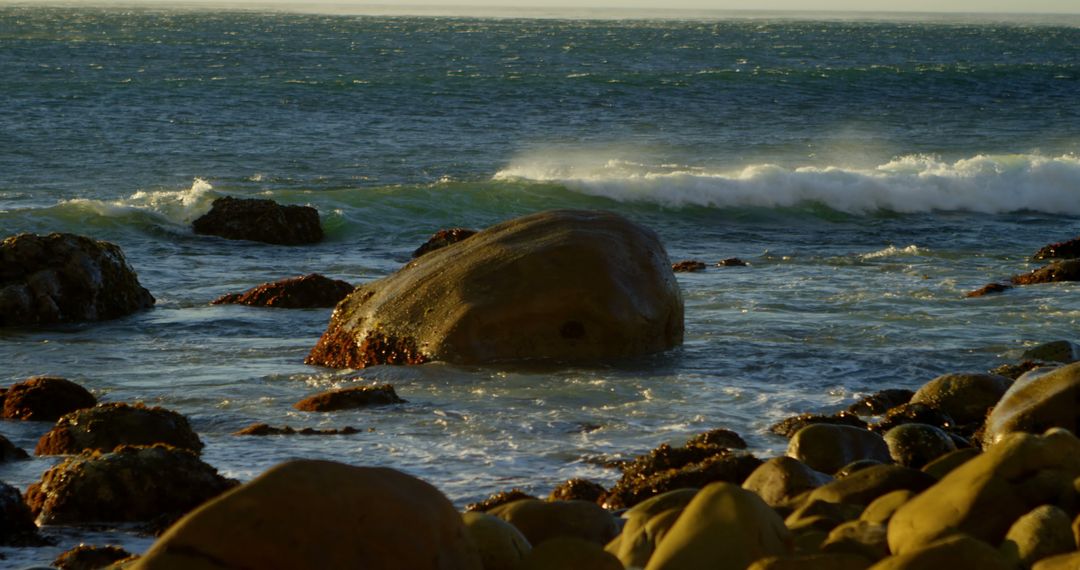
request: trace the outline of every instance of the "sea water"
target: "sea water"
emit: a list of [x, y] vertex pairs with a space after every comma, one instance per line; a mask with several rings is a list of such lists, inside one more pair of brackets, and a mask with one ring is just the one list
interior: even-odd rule
[[[963, 293], [1036, 266], [1028, 257], [1042, 245], [1080, 234], [1080, 18], [700, 14], [683, 19], [414, 17], [8, 5], [0, 7], [0, 234], [72, 232], [116, 243], [158, 302], [154, 309], [104, 323], [0, 329], [0, 384], [49, 373], [75, 380], [106, 401], [145, 402], [185, 413], [206, 444], [202, 457], [226, 475], [246, 481], [279, 462], [306, 457], [398, 468], [435, 484], [459, 506], [513, 486], [540, 495], [571, 476], [612, 483], [619, 474], [600, 465], [721, 426], [740, 432], [760, 457], [782, 453], [787, 442], [767, 432], [769, 424], [799, 412], [832, 412], [882, 388], [914, 388], [943, 372], [987, 370], [1042, 341], [1077, 338], [1080, 292], [1074, 284], [1032, 286], [973, 300]], [[392, 273], [436, 229], [458, 226], [477, 228], [550, 207], [612, 210], [658, 232], [672, 260], [741, 258], [750, 264], [678, 275], [687, 312], [684, 346], [662, 354], [588, 367], [456, 366], [442, 363], [341, 372], [302, 364], [325, 327], [331, 310], [280, 310], [208, 304], [219, 295], [314, 271], [359, 285]], [[310, 205], [319, 209], [328, 239], [315, 246], [284, 247], [195, 236], [189, 223], [225, 195]], [[324, 414], [297, 412], [291, 404], [319, 390], [390, 382], [408, 404]], [[141, 552], [151, 540], [109, 527], [45, 530], [61, 542], [53, 549], [2, 549], [10, 564], [44, 562], [78, 542], [116, 542]], [[239, 437], [232, 433], [254, 422], [316, 428], [356, 426], [354, 436]], [[58, 458], [0, 464], [0, 479], [24, 489]], [[49, 425], [3, 421], [0, 433], [29, 450]]]

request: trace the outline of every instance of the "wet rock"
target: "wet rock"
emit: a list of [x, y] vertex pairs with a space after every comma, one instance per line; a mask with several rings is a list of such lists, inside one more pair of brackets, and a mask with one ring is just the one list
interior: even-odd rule
[[722, 428], [718, 428], [694, 436], [687, 441], [686, 446], [691, 447], [721, 448], [730, 449], [746, 449], [747, 445], [744, 439], [734, 431]]
[[81, 544], [58, 556], [51, 564], [61, 570], [97, 570], [109, 567], [115, 563], [125, 560], [134, 558], [133, 554], [117, 546], [106, 546], [100, 547]]
[[191, 226], [196, 234], [211, 235], [233, 240], [246, 240], [281, 245], [292, 245], [319, 243], [324, 237], [317, 209], [307, 206], [289, 205], [283, 206], [269, 199], [241, 199], [230, 197], [223, 197], [214, 201], [209, 212], [194, 221]]
[[42, 524], [77, 524], [103, 522], [133, 522], [175, 518], [235, 485], [235, 481], [224, 478], [192, 452], [163, 445], [148, 447], [122, 446], [109, 453], [88, 452], [68, 458], [44, 473], [40, 481], [31, 485], [26, 492], [27, 505]]
[[845, 425], [865, 429], [868, 424], [852, 412], [841, 412], [833, 415], [813, 414], [807, 413], [787, 418], [773, 425], [769, 428], [772, 433], [783, 436], [790, 439], [803, 427], [813, 424]]
[[703, 271], [707, 268], [705, 263], [697, 260], [684, 260], [672, 264], [671, 268], [673, 272], [698, 272]]
[[412, 258], [417, 258], [434, 251], [464, 240], [476, 234], [476, 230], [464, 228], [450, 228], [441, 230], [434, 234], [423, 244], [413, 252]]
[[891, 461], [888, 447], [881, 436], [868, 430], [846, 425], [822, 424], [811, 424], [801, 429], [791, 438], [786, 455], [803, 462], [811, 468], [830, 475], [854, 460], [869, 459], [885, 462]]
[[1028, 273], [1013, 276], [1011, 280], [1014, 285], [1026, 285], [1076, 281], [1080, 280], [1080, 260], [1067, 260], [1055, 262], [1041, 268], [1036, 269]]
[[743, 570], [753, 562], [766, 556], [781, 556], [792, 553], [792, 538], [780, 517], [755, 494], [728, 483], [713, 483], [702, 489], [686, 507], [682, 514], [660, 542], [645, 568], [649, 570], [670, 570], [688, 568], [710, 568], [716, 570]]
[[29, 458], [29, 454], [24, 450], [16, 446], [12, 442], [2, 435], [0, 435], [0, 464], [5, 462], [21, 460]]
[[546, 541], [535, 548], [522, 561], [521, 570], [622, 570], [623, 566], [618, 559], [593, 542], [569, 537], [560, 537]]
[[1017, 379], [1001, 399], [986, 420], [986, 428], [983, 437], [984, 445], [993, 445], [1009, 433], [1018, 432], [1040, 433], [1052, 427], [1062, 427], [1076, 433], [1080, 427], [1080, 408], [1076, 404], [1080, 399], [1080, 362], [1053, 369], [1032, 371]]
[[891, 551], [900, 554], [911, 552], [931, 542], [956, 533], [964, 533], [992, 544], [999, 544], [1014, 521], [1037, 506], [1045, 504], [1071, 505], [1077, 499], [1073, 482], [1080, 474], [1080, 440], [1065, 430], [1051, 430], [1043, 437], [1019, 432], [1005, 436], [992, 447], [953, 470], [932, 487], [911, 499], [896, 512], [889, 524], [889, 542]]
[[912, 404], [924, 404], [943, 412], [960, 425], [976, 423], [981, 423], [985, 418], [988, 410], [994, 406], [1013, 383], [1006, 377], [987, 374], [971, 373], [953, 373], [936, 377], [921, 387], [911, 398]]
[[990, 374], [1003, 376], [1013, 380], [1018, 378], [1029, 371], [1046, 365], [1046, 363], [1030, 360], [1026, 360], [1016, 364], [1003, 364], [989, 371]]
[[999, 548], [1004, 559], [1023, 568], [1029, 568], [1038, 561], [1053, 556], [1075, 551], [1077, 546], [1071, 527], [1072, 521], [1064, 511], [1054, 505], [1041, 505], [1019, 518], [1010, 528]]
[[869, 425], [870, 430], [880, 433], [884, 433], [900, 425], [908, 423], [917, 423], [930, 425], [947, 430], [956, 427], [956, 421], [949, 415], [936, 407], [923, 403], [909, 402], [888, 411], [878, 423]]
[[1080, 345], [1067, 340], [1060, 340], [1041, 344], [1026, 350], [1020, 357], [1027, 360], [1063, 363], [1067, 364], [1075, 362], [1080, 359]]
[[263, 423], [255, 423], [234, 433], [233, 435], [246, 436], [294, 435], [349, 435], [359, 433], [357, 429], [349, 426], [339, 429], [334, 428], [326, 429], [302, 428], [298, 430], [291, 428], [290, 426], [276, 427]]
[[833, 478], [826, 474], [814, 470], [798, 460], [788, 457], [775, 457], [762, 464], [749, 475], [742, 485], [744, 489], [754, 492], [768, 505], [774, 507], [786, 504], [799, 495], [831, 482]]
[[925, 424], [910, 423], [895, 427], [884, 434], [884, 439], [888, 447], [890, 455], [895, 462], [903, 466], [919, 469], [930, 462], [945, 454], [956, 450], [956, 446], [948, 434], [936, 427]]
[[8, 388], [4, 396], [2, 418], [34, 421], [55, 421], [64, 415], [79, 409], [93, 407], [97, 402], [95, 397], [83, 387], [66, 379], [55, 377], [36, 377], [14, 384]]
[[508, 491], [497, 492], [483, 501], [466, 505], [466, 512], [486, 512], [498, 506], [520, 500], [536, 500], [538, 498], [519, 489], [512, 489]]
[[373, 406], [406, 403], [406, 401], [398, 397], [392, 385], [386, 384], [379, 386], [363, 386], [334, 390], [314, 395], [297, 402], [293, 407], [301, 411], [318, 412], [325, 412]]
[[1053, 259], [1067, 259], [1080, 258], [1080, 238], [1053, 243], [1045, 246], [1033, 255], [1032, 260], [1037, 261]]
[[719, 267], [745, 267], [750, 265], [748, 263], [736, 257], [731, 258], [727, 258], [722, 260], [716, 264]]
[[113, 244], [70, 234], [53, 233], [46, 236], [22, 234], [6, 238], [0, 244], [0, 326], [11, 326], [107, 320], [122, 317], [153, 306], [155, 301], [152, 295], [139, 284], [136, 274], [127, 263], [119, 247]]
[[896, 465], [878, 465], [857, 472], [817, 488], [809, 493], [805, 500], [809, 502], [818, 500], [830, 503], [867, 506], [881, 496], [900, 490], [906, 490], [918, 493], [923, 491], [935, 484], [936, 480], [921, 471]]
[[914, 391], [903, 389], [885, 389], [874, 394], [867, 396], [852, 404], [848, 407], [847, 411], [862, 416], [876, 416], [884, 414], [894, 408], [909, 402], [914, 394]]
[[497, 517], [486, 513], [474, 512], [462, 513], [462, 519], [471, 540], [476, 546], [481, 559], [483, 570], [518, 570], [524, 558], [528, 555], [532, 548], [529, 542], [516, 527]]
[[351, 293], [355, 287], [344, 281], [331, 279], [319, 274], [310, 274], [303, 276], [263, 284], [242, 293], [227, 294], [213, 301], [213, 305], [230, 304], [239, 304], [251, 306], [283, 308], [322, 308], [333, 307]]
[[1013, 286], [1008, 284], [1000, 283], [990, 283], [978, 289], [969, 292], [965, 294], [965, 298], [976, 298], [992, 294], [1001, 293], [1013, 288]]
[[34, 522], [34, 518], [30, 510], [25, 503], [19, 489], [0, 481], [0, 545], [9, 546], [35, 546], [40, 544], [37, 527]]
[[75, 411], [61, 417], [55, 426], [40, 439], [35, 450], [36, 455], [76, 454], [86, 450], [110, 451], [121, 445], [149, 445], [160, 443], [198, 453], [204, 445], [183, 415], [160, 407], [148, 407], [143, 404], [109, 403]]
[[677, 448], [663, 445], [645, 456], [641, 456], [623, 467], [623, 475], [616, 484], [600, 501], [605, 507], [614, 509], [630, 507], [644, 500], [665, 492], [681, 488], [700, 488], [710, 483], [719, 481], [740, 484], [761, 464], [761, 460], [749, 454], [734, 452], [720, 448], [683, 447]]
[[597, 502], [604, 494], [606, 490], [603, 486], [595, 482], [580, 478], [574, 478], [561, 483], [550, 493], [549, 500], [553, 501], [578, 500], [592, 502]]
[[440, 569], [481, 570], [480, 557], [458, 512], [443, 494], [425, 482], [393, 469], [351, 466], [327, 461], [299, 460], [278, 465], [248, 483], [198, 508], [171, 527], [134, 566], [133, 570], [160, 568], [202, 568], [213, 560], [214, 567], [277, 570], [309, 568], [386, 570], [397, 569], [435, 570]]
[[928, 544], [919, 544], [913, 549], [887, 558], [872, 566], [870, 570], [915, 570], [948, 569], [1009, 570], [1016, 569], [1007, 563], [993, 547], [983, 541], [961, 534], [956, 534]]
[[491, 508], [487, 513], [510, 523], [520, 531], [534, 548], [551, 539], [561, 537], [568, 537], [590, 541], [602, 546], [618, 535], [618, 528], [613, 516], [595, 503], [583, 501], [558, 501], [552, 502], [533, 499], [522, 499]]
[[[538, 359], [563, 362], [590, 362], [657, 352], [681, 344], [683, 332], [683, 305], [679, 289], [662, 246], [654, 233], [616, 215], [603, 212], [556, 210], [525, 216], [485, 229], [458, 245], [423, 255], [389, 277], [359, 287], [336, 308], [326, 332], [306, 359], [306, 363], [339, 368], [358, 368], [378, 364], [406, 364], [437, 360], [465, 364]], [[383, 342], [387, 350], [370, 350], [372, 342]]]

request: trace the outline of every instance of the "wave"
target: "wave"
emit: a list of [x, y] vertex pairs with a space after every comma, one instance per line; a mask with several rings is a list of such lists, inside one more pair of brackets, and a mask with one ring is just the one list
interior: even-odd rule
[[670, 207], [698, 206], [783, 208], [819, 204], [844, 213], [863, 214], [884, 211], [911, 213], [938, 211], [963, 211], [989, 214], [1022, 211], [1034, 211], [1059, 214], [1080, 214], [1080, 157], [1070, 154], [1054, 157], [1036, 154], [980, 155], [951, 162], [927, 155], [907, 155], [872, 168], [853, 168], [837, 166], [808, 166], [792, 168], [771, 164], [755, 164], [728, 171], [668, 164], [652, 165], [623, 160], [599, 159], [585, 155], [576, 157], [541, 154], [521, 157], [494, 175], [496, 181], [521, 180], [561, 184], [574, 192], [626, 202], [648, 202]]

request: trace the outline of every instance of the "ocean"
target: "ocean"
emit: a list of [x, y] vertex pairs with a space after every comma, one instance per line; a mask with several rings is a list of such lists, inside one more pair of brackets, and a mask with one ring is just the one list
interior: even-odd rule
[[[767, 426], [797, 412], [833, 412], [881, 388], [916, 388], [941, 373], [987, 370], [1044, 341], [1077, 338], [1080, 292], [1075, 284], [1038, 285], [971, 300], [964, 293], [1039, 265], [1028, 260], [1041, 245], [1080, 236], [1080, 16], [1055, 17], [874, 15], [697, 14], [689, 18], [494, 18], [60, 7], [7, 4], [0, 14], [0, 234], [71, 232], [117, 243], [157, 302], [155, 309], [104, 323], [0, 329], [0, 384], [49, 373], [81, 383], [105, 401], [141, 401], [185, 413], [207, 445], [202, 457], [225, 475], [247, 481], [278, 462], [305, 457], [398, 468], [435, 484], [459, 506], [514, 487], [542, 495], [563, 479], [585, 477], [610, 485], [619, 473], [600, 465], [721, 426], [738, 431], [762, 458], [782, 453], [787, 443]], [[209, 305], [211, 299], [269, 281], [316, 272], [358, 285], [393, 273], [431, 233], [446, 227], [480, 227], [551, 207], [612, 210], [658, 232], [672, 260], [698, 259], [711, 264], [705, 272], [678, 274], [686, 308], [685, 344], [667, 353], [589, 367], [454, 366], [442, 363], [340, 372], [302, 364], [326, 326], [331, 310], [285, 310]], [[315, 246], [283, 247], [193, 235], [189, 224], [225, 195], [316, 206], [328, 238]], [[318, 390], [391, 382], [406, 405], [313, 415], [291, 405]], [[121, 528], [52, 528], [56, 548], [0, 550], [12, 565], [46, 562], [80, 541], [144, 550], [151, 540]], [[231, 433], [256, 421], [299, 428], [357, 427], [355, 435], [240, 437]], [[57, 459], [0, 464], [0, 479], [24, 489]], [[3, 421], [0, 433], [29, 450], [50, 425]], [[742, 258], [748, 267], [712, 267], [729, 256]]]

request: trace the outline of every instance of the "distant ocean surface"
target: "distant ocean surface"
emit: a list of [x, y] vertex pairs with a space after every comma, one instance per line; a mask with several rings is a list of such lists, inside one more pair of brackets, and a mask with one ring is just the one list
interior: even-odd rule
[[[0, 5], [0, 234], [72, 232], [117, 243], [159, 304], [153, 310], [104, 324], [0, 329], [0, 385], [47, 373], [78, 381], [107, 401], [142, 401], [186, 413], [207, 445], [202, 457], [227, 475], [247, 480], [278, 462], [303, 457], [399, 468], [434, 483], [459, 506], [513, 486], [544, 495], [560, 480], [582, 475], [609, 485], [618, 473], [596, 465], [720, 426], [736, 430], [763, 456], [782, 452], [787, 442], [766, 432], [770, 424], [796, 412], [832, 412], [877, 389], [918, 386], [943, 372], [991, 369], [1036, 343], [1079, 336], [1080, 290], [1073, 284], [1030, 286], [992, 297], [964, 299], [964, 292], [1037, 266], [1027, 260], [1042, 244], [1080, 236], [1080, 19], [780, 17], [602, 20], [368, 16], [60, 8]], [[659, 232], [672, 260], [742, 258], [751, 266], [678, 275], [686, 305], [686, 343], [669, 353], [603, 366], [536, 370], [439, 364], [337, 371], [303, 365], [303, 359], [325, 328], [331, 310], [280, 310], [208, 305], [213, 298], [273, 280], [315, 272], [359, 284], [390, 274], [435, 230], [453, 226], [479, 227], [549, 207], [610, 209]], [[314, 247], [279, 247], [193, 235], [189, 223], [225, 194], [318, 207], [329, 239]], [[321, 415], [298, 412], [290, 405], [313, 392], [337, 387], [390, 382], [407, 405]], [[14, 563], [44, 562], [78, 542], [118, 542], [140, 552], [151, 541], [113, 529], [49, 529], [62, 543], [45, 550], [0, 549]], [[254, 422], [301, 427], [357, 427], [359, 434], [327, 437], [237, 437], [231, 433]], [[51, 458], [0, 465], [0, 478], [24, 489], [55, 461]], [[0, 432], [28, 450], [49, 426], [3, 421]]]

